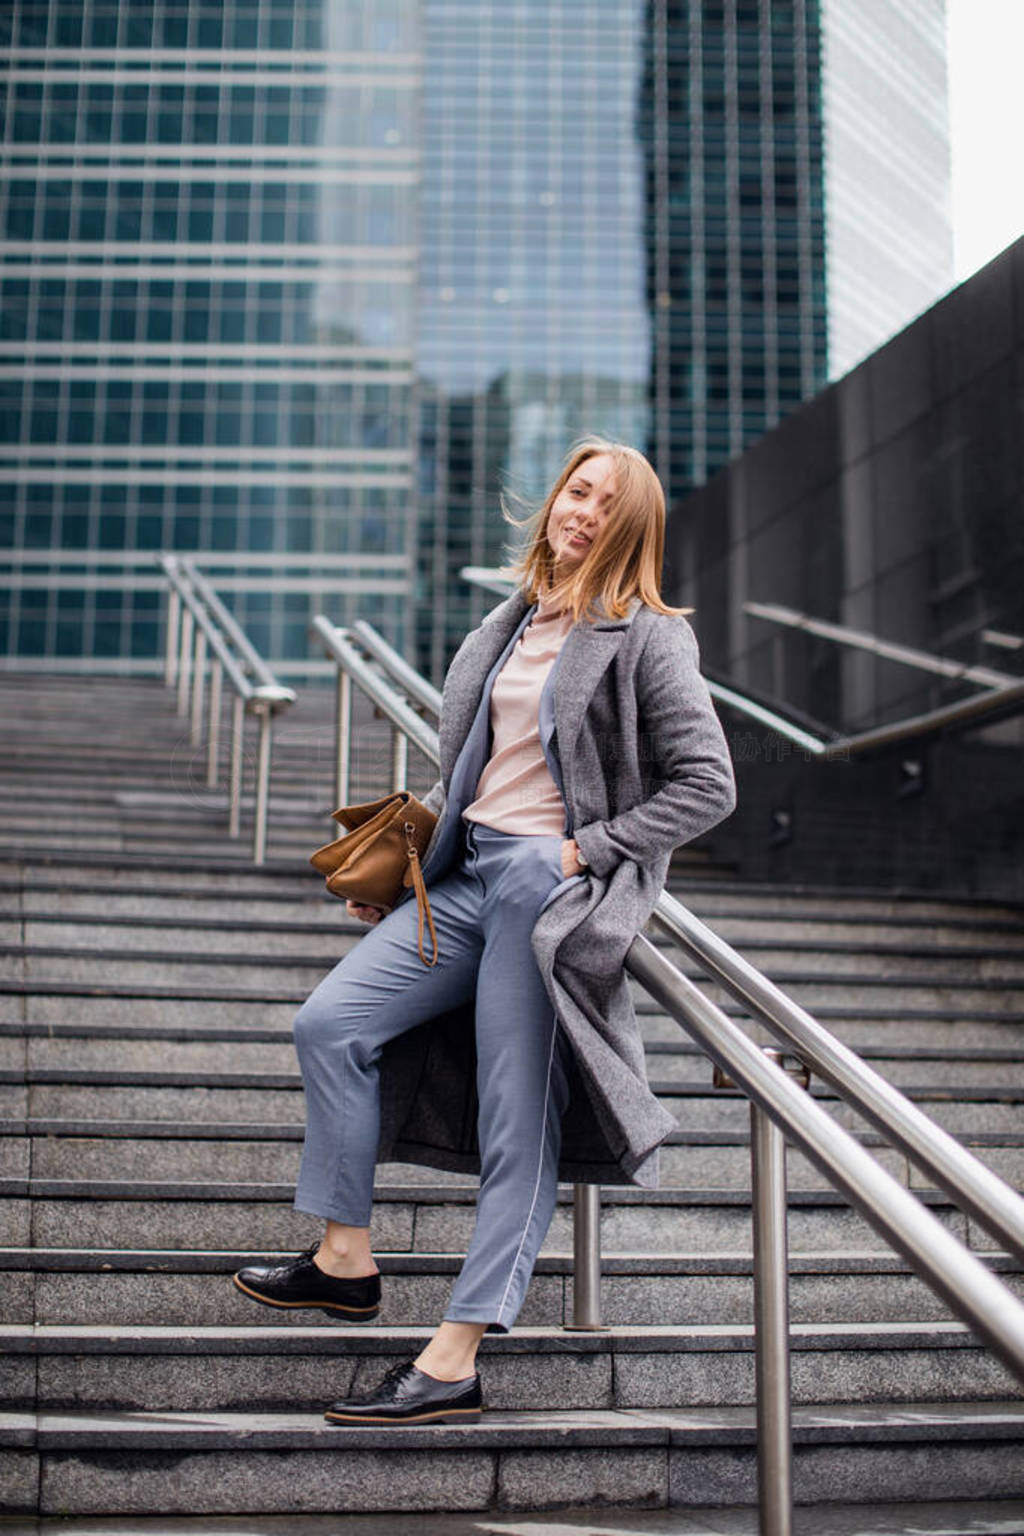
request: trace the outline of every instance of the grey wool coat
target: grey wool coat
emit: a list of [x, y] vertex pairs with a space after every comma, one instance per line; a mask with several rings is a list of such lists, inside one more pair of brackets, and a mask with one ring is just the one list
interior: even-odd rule
[[[571, 1043], [570, 1100], [564, 1121], [560, 1177], [571, 1181], [657, 1185], [657, 1148], [676, 1123], [648, 1088], [642, 1041], [622, 963], [635, 936], [643, 928], [663, 887], [672, 850], [715, 825], [735, 807], [734, 778], [725, 739], [698, 667], [698, 645], [686, 618], [661, 614], [635, 599], [626, 617], [573, 624], [545, 687], [540, 717], [546, 756], [567, 807], [567, 829], [589, 863], [583, 878], [567, 881], [536, 918], [532, 948], [561, 1026]], [[457, 1171], [477, 1172], [475, 1055], [471, 1005], [439, 1016], [387, 1045], [381, 1061], [381, 1160], [410, 1161]], [[474, 797], [477, 775], [489, 755], [488, 714], [490, 683], [533, 611], [520, 591], [495, 608], [460, 646], [445, 680], [439, 732], [441, 778], [425, 801], [439, 816], [422, 864], [428, 886], [446, 873], [458, 856], [461, 813]]]

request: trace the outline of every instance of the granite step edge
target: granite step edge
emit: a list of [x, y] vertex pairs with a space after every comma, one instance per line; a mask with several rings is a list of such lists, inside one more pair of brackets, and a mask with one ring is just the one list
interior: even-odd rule
[[[0, 1069], [0, 1085], [19, 1087], [36, 1086], [94, 1088], [217, 1089], [300, 1093], [303, 1085], [299, 1073], [261, 1071], [237, 1072], [131, 1070], [12, 1067]], [[975, 1084], [954, 1082], [899, 1084], [900, 1093], [916, 1103], [1020, 1103], [1024, 1094], [1020, 1088], [1005, 1083]], [[649, 1089], [658, 1097], [673, 1099], [694, 1099], [735, 1100], [745, 1097], [739, 1089], [715, 1088], [710, 1081], [665, 1079], [650, 1076]], [[809, 1089], [812, 1098], [839, 1103], [838, 1092], [814, 1078]]]
[[[55, 1451], [140, 1450], [238, 1450], [378, 1448], [401, 1452], [543, 1446], [679, 1445], [753, 1446], [756, 1442], [756, 1419], [753, 1407], [709, 1407], [698, 1409], [633, 1409], [522, 1411], [486, 1411], [478, 1424], [462, 1426], [421, 1425], [411, 1433], [408, 1427], [345, 1427], [328, 1424], [316, 1415], [292, 1413], [166, 1412], [103, 1413], [95, 1411], [0, 1414], [0, 1445]], [[793, 1411], [793, 1442], [804, 1445], [891, 1440], [901, 1443], [1024, 1439], [1024, 1405], [1008, 1399], [979, 1403], [924, 1402], [910, 1405], [795, 1405]]]
[[[189, 1203], [200, 1204], [219, 1202], [282, 1203], [292, 1206], [295, 1183], [211, 1183], [114, 1180], [109, 1181], [23, 1178], [0, 1178], [0, 1198], [93, 1202], [101, 1201]], [[750, 1189], [665, 1187], [654, 1190], [624, 1185], [602, 1185], [602, 1206], [676, 1207], [750, 1207]], [[474, 1205], [479, 1192], [476, 1182], [442, 1184], [424, 1183], [377, 1185], [373, 1197], [378, 1204]], [[791, 1209], [822, 1207], [848, 1209], [849, 1201], [837, 1189], [825, 1188], [789, 1189], [788, 1204]], [[953, 1211], [958, 1207], [942, 1190], [923, 1188], [913, 1192], [922, 1205]], [[563, 1207], [573, 1202], [573, 1187], [563, 1183], [558, 1190], [558, 1204]]]
[[[1024, 961], [1022, 944], [972, 943], [950, 948], [939, 941], [909, 940], [886, 941], [855, 938], [804, 938], [786, 934], [745, 938], [742, 942], [743, 948], [754, 952], [768, 950], [876, 957], [899, 957], [949, 960], [954, 959], [998, 958]], [[173, 915], [90, 912], [68, 913], [22, 907], [17, 915], [20, 921], [52, 926], [58, 939], [63, 928], [146, 929], [179, 933], [194, 929], [249, 936], [264, 929], [269, 933], [310, 936], [311, 925], [300, 920], [282, 922], [269, 919], [263, 924], [241, 918], [196, 915], [187, 918]], [[323, 925], [323, 933], [358, 936], [366, 930], [360, 925], [339, 916], [337, 927]], [[55, 945], [48, 947], [28, 945], [26, 951], [38, 953], [94, 953], [77, 947]], [[675, 941], [655, 924], [649, 940], [658, 948], [676, 948]], [[1019, 939], [1024, 939], [1019, 926], [1012, 930]]]
[[[0, 1357], [73, 1355], [78, 1356], [275, 1356], [406, 1357], [416, 1354], [434, 1330], [429, 1326], [382, 1327], [374, 1325], [253, 1326], [138, 1324], [100, 1324], [0, 1324]], [[522, 1326], [507, 1334], [487, 1337], [486, 1356], [611, 1356], [749, 1353], [756, 1347], [753, 1323], [666, 1325], [616, 1325], [600, 1331], [569, 1331], [557, 1326]], [[926, 1322], [793, 1322], [789, 1331], [792, 1354], [829, 1352], [984, 1351], [988, 1349], [962, 1322], [937, 1319]]]
[[[273, 1261], [292, 1257], [294, 1253], [274, 1250], [15, 1248], [0, 1248], [0, 1272], [107, 1274], [201, 1273], [220, 1277], [254, 1261]], [[718, 1251], [671, 1254], [635, 1252], [601, 1256], [601, 1272], [604, 1277], [626, 1276], [655, 1277], [702, 1275], [749, 1277], [754, 1271], [750, 1253]], [[789, 1252], [790, 1275], [911, 1275], [914, 1268], [896, 1254], [870, 1250]], [[376, 1255], [382, 1274], [417, 1273], [457, 1274], [465, 1261], [460, 1252], [413, 1252], [380, 1250]], [[974, 1249], [974, 1254], [996, 1273], [1018, 1274], [1024, 1267], [1019, 1259], [1005, 1251]], [[537, 1274], [572, 1275], [575, 1260], [569, 1252], [540, 1255], [534, 1268]]]

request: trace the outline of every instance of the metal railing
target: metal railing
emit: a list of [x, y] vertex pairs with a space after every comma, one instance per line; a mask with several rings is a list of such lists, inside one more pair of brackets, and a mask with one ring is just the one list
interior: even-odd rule
[[[321, 614], [314, 620], [311, 631], [337, 666], [335, 750], [335, 795], [338, 806], [350, 800], [352, 729], [352, 684], [359, 686], [392, 725], [392, 788], [405, 788], [408, 746], [411, 741], [436, 768], [439, 762], [436, 733], [395, 689], [395, 682], [421, 707], [438, 716], [440, 712], [441, 694], [407, 664], [370, 625], [361, 620], [351, 630], [335, 626]], [[393, 684], [385, 683], [371, 661], [359, 652], [360, 645], [385, 669]]]
[[[163, 676], [168, 687], [177, 688], [177, 714], [190, 719], [190, 742], [195, 748], [202, 744], [204, 717], [207, 735], [206, 786], [216, 788], [219, 773], [222, 694], [225, 675], [233, 689], [229, 785], [228, 835], [233, 839], [240, 837], [243, 769], [243, 740], [246, 715], [256, 717], [259, 729], [257, 753], [253, 837], [253, 863], [261, 866], [265, 858], [274, 716], [296, 700], [294, 691], [281, 685], [206, 579], [188, 558], [165, 553], [157, 557], [169, 588]], [[208, 663], [209, 667], [209, 702], [204, 714]]]
[[[625, 967], [690, 1035], [715, 1064], [717, 1086], [740, 1089], [750, 1101], [756, 1392], [761, 1536], [792, 1536], [792, 1457], [785, 1151], [786, 1140], [797, 1146], [914, 1270], [1024, 1383], [1024, 1304], [851, 1134], [804, 1090], [812, 1071], [907, 1154], [950, 1198], [1024, 1261], [1024, 1199], [669, 894], [661, 893], [653, 916], [659, 926], [781, 1042], [778, 1050], [760, 1047], [642, 934], [633, 940]], [[366, 624], [340, 632], [321, 616], [313, 627], [339, 669], [337, 748], [339, 804], [347, 798], [352, 683], [362, 688], [382, 713], [436, 766], [437, 738], [415, 709], [439, 713], [440, 697]], [[574, 1313], [571, 1328], [600, 1328], [600, 1196], [597, 1186], [579, 1184], [574, 1191]], [[798, 1072], [786, 1068], [789, 1056], [798, 1063]]]
[[745, 698], [741, 693], [708, 683], [714, 697], [797, 743], [811, 755], [827, 760], [848, 758], [951, 729], [964, 728], [1019, 712], [1024, 706], [1024, 677], [982, 666], [965, 664], [894, 642], [851, 627], [820, 620], [784, 606], [746, 602], [743, 610], [751, 615], [940, 676], [978, 686], [984, 692], [887, 724], [851, 734], [839, 734], [827, 739], [796, 731], [790, 722]]
[[896, 642], [886, 640], [872, 633], [851, 626], [823, 620], [780, 604], [768, 604], [748, 601], [743, 604], [743, 612], [773, 623], [799, 630], [844, 646], [863, 650], [879, 657], [954, 680], [968, 682], [984, 688], [999, 688], [1021, 681], [1018, 676], [986, 667], [964, 663]]

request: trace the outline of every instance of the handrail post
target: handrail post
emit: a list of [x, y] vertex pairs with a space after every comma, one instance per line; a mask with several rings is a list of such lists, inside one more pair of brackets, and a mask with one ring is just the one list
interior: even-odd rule
[[266, 843], [266, 827], [269, 798], [270, 765], [271, 761], [272, 711], [268, 704], [259, 709], [259, 733], [258, 740], [256, 798], [253, 838], [253, 863], [258, 866], [264, 863]]
[[349, 803], [351, 766], [352, 692], [352, 679], [347, 670], [339, 664], [336, 675], [336, 744], [335, 767], [335, 800], [338, 807]]
[[245, 700], [237, 693], [233, 701], [232, 718], [232, 733], [229, 788], [229, 838], [236, 839], [240, 834], [240, 824], [245, 708]]
[[208, 724], [207, 767], [206, 783], [209, 788], [215, 787], [218, 781], [223, 665], [219, 658], [215, 656], [212, 661], [211, 670]]
[[392, 731], [392, 789], [397, 791], [405, 788], [407, 782], [408, 766], [408, 739], [399, 727], [395, 726]]
[[177, 590], [172, 584], [168, 589], [167, 627], [166, 629], [164, 673], [166, 687], [173, 687], [176, 681], [177, 671], [177, 650], [181, 608], [181, 599]]
[[278, 685], [262, 685], [254, 690], [249, 707], [259, 718], [255, 820], [253, 836], [253, 863], [261, 866], [265, 861], [270, 782], [273, 718], [277, 710], [293, 702], [296, 696], [292, 690]]
[[565, 1327], [572, 1331], [600, 1331], [603, 1327], [601, 1318], [600, 1201], [600, 1186], [577, 1183], [573, 1191], [573, 1299], [572, 1322]]
[[[752, 1101], [750, 1108], [753, 1211], [755, 1363], [758, 1458], [759, 1522], [760, 1536], [791, 1536], [793, 1511], [791, 1401], [789, 1333], [786, 1153], [784, 1136], [769, 1116]], [[768, 1055], [781, 1062], [781, 1052], [767, 1051]]]
[[184, 717], [188, 711], [193, 625], [193, 615], [187, 604], [181, 616], [177, 680], [177, 712], [180, 717]]
[[[221, 728], [220, 715], [225, 674], [234, 690], [230, 758], [229, 837], [236, 840], [240, 836], [245, 712], [260, 716], [253, 838], [253, 862], [261, 865], [265, 859], [273, 715], [296, 700], [294, 690], [281, 686], [210, 585], [190, 561], [164, 553], [159, 562], [170, 587], [164, 671], [168, 683], [176, 686], [177, 715], [189, 718], [190, 744], [195, 749], [202, 744], [206, 703], [206, 670], [211, 667], [206, 770], [206, 786], [213, 787], [218, 781]], [[262, 680], [255, 688], [247, 672]]]
[[194, 747], [200, 744], [202, 736], [202, 721], [205, 685], [205, 675], [207, 652], [207, 638], [202, 626], [195, 627], [193, 662], [190, 743]]

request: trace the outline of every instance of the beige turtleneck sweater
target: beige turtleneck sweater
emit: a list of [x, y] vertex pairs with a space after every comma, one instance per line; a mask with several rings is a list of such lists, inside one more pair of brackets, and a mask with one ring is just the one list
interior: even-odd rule
[[476, 797], [463, 813], [464, 819], [518, 835], [561, 835], [565, 829], [565, 806], [545, 760], [539, 734], [539, 708], [541, 693], [552, 666], [572, 626], [572, 613], [559, 611], [541, 602], [533, 619], [521, 635], [493, 685], [490, 704], [492, 752], [476, 786]]

